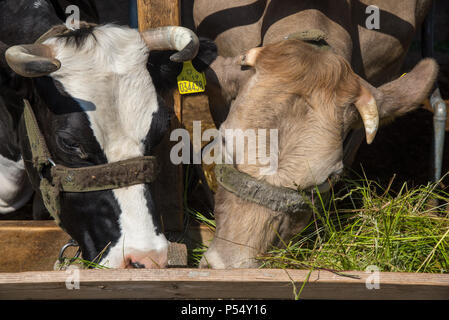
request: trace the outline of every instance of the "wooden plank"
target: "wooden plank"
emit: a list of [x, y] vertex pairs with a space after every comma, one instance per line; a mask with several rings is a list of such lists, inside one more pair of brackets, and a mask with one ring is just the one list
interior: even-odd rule
[[[58, 257], [59, 251], [63, 245], [67, 243], [70, 237], [56, 225], [54, 221], [23, 221], [0, 221], [0, 272], [7, 272], [36, 271], [52, 270], [55, 263]], [[66, 251], [68, 255], [75, 253], [75, 248], [71, 248]]]
[[180, 6], [180, 0], [138, 0], [138, 14], [139, 30], [145, 30], [151, 28], [162, 26], [177, 25], [181, 25]]
[[[182, 98], [176, 89], [172, 96], [164, 97], [166, 103], [177, 117], [172, 120], [171, 127], [169, 131], [161, 142], [156, 151], [161, 167], [161, 173], [153, 185], [153, 192], [157, 209], [162, 215], [162, 222], [165, 231], [177, 231], [179, 232], [183, 230], [183, 194], [184, 190], [183, 181], [183, 169], [182, 165], [173, 165], [170, 160], [169, 154], [174, 143], [169, 141], [169, 135], [172, 130], [181, 127], [182, 121]], [[156, 27], [181, 24], [179, 0], [137, 0], [138, 12], [138, 22], [139, 30], [142, 31]]]
[[[298, 290], [307, 279], [309, 274], [308, 270], [244, 269], [222, 270], [181, 269], [149, 270], [126, 269], [128, 270], [70, 270], [63, 272], [42, 272], [8, 273], [0, 274], [0, 299], [234, 299], [294, 299], [294, 287]], [[380, 273], [380, 288], [369, 290], [366, 286], [367, 274], [363, 272], [348, 272], [361, 278], [359, 279], [344, 277], [325, 271], [313, 271], [300, 297], [306, 299], [420, 299], [428, 300], [449, 299], [449, 274], [439, 274]], [[66, 281], [79, 280], [79, 290], [67, 290]]]
[[186, 245], [185, 244], [170, 242], [170, 244], [168, 250], [168, 265], [169, 267], [174, 268], [187, 267], [188, 256], [187, 249]]
[[[0, 221], [0, 272], [48, 271], [53, 270], [54, 265], [58, 257], [59, 251], [62, 246], [67, 243], [70, 237], [52, 221]], [[167, 234], [170, 241], [173, 241], [169, 248], [169, 267], [183, 267], [187, 266], [187, 249], [185, 245], [174, 243], [174, 241], [181, 241], [186, 243], [188, 248], [192, 249], [200, 243], [208, 244], [213, 239], [213, 232], [209, 229], [205, 227], [197, 227], [191, 226], [185, 233], [171, 232]], [[66, 252], [65, 256], [70, 257], [75, 254], [77, 248], [69, 248]]]

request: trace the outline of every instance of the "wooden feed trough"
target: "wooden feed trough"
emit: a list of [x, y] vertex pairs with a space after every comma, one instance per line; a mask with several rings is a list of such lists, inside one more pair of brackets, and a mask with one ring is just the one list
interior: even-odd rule
[[[379, 273], [379, 289], [367, 289], [371, 274], [363, 272], [347, 271], [351, 277], [339, 275], [326, 271], [259, 269], [212, 270], [206, 269], [174, 268], [155, 270], [129, 269], [123, 270], [80, 270], [52, 271], [60, 249], [70, 238], [52, 221], [0, 221], [0, 299], [222, 299], [293, 299], [305, 282], [300, 298], [308, 299], [449, 299], [449, 274]], [[213, 235], [211, 231], [202, 227], [191, 228], [185, 232], [182, 231], [182, 205], [182, 166], [163, 168], [170, 171], [170, 186], [164, 185], [162, 190], [170, 190], [169, 194], [175, 195], [160, 209], [166, 213], [164, 223], [168, 238], [183, 236], [188, 248], [192, 248], [199, 242], [207, 245]], [[180, 24], [179, 0], [138, 0], [139, 28], [143, 30], [150, 27], [175, 24]], [[172, 98], [174, 102], [174, 111], [178, 118], [171, 124], [173, 128], [182, 124], [182, 98], [176, 93]], [[165, 146], [158, 155], [163, 158], [169, 149]], [[175, 267], [181, 264], [179, 260], [169, 263]], [[79, 287], [70, 286], [77, 283]], [[172, 182], [177, 182], [174, 188]]]
[[[0, 227], [0, 299], [222, 299], [295, 299], [294, 293], [306, 282], [304, 289], [300, 297], [306, 299], [449, 299], [449, 274], [379, 273], [379, 289], [367, 289], [366, 282], [370, 283], [370, 274], [358, 271], [349, 271], [345, 273], [358, 278], [341, 276], [327, 271], [313, 271], [310, 275], [308, 270], [252, 269], [219, 270], [180, 268], [175, 268], [148, 270], [137, 269], [115, 270], [78, 270], [79, 289], [69, 290], [66, 285], [74, 275], [73, 270], [61, 271], [51, 271], [56, 260], [60, 248], [70, 238], [52, 221], [2, 221]], [[198, 242], [208, 243], [214, 235], [206, 228], [193, 228], [188, 231], [186, 238], [189, 248]]]

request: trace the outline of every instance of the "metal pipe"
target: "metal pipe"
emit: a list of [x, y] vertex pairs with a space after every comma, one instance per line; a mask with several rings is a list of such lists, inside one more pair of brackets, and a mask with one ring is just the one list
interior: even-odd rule
[[[434, 115], [433, 123], [434, 129], [433, 145], [432, 160], [431, 159], [432, 166], [433, 182], [437, 182], [441, 179], [442, 171], [443, 157], [445, 134], [445, 128], [447, 116], [447, 108], [445, 103], [441, 96], [437, 81], [434, 86], [434, 90], [430, 99], [430, 103], [433, 109]], [[435, 2], [433, 0], [429, 13], [424, 21], [421, 31], [421, 45], [422, 55], [424, 58], [429, 57], [434, 57], [434, 32]]]
[[434, 155], [433, 153], [434, 160], [433, 165], [434, 163], [434, 182], [438, 182], [441, 178], [442, 174], [443, 156], [444, 150], [445, 134], [447, 115], [447, 107], [444, 100], [442, 99], [441, 94], [438, 87], [433, 93], [430, 99], [430, 102], [434, 112], [433, 124], [434, 126]]
[[138, 15], [137, 4], [137, 0], [129, 0], [129, 27], [137, 29], [138, 27]]

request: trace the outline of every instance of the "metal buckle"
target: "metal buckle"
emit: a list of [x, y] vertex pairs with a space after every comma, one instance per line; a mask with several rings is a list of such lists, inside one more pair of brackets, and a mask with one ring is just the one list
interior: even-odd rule
[[[41, 170], [38, 170], [38, 174], [40, 179], [42, 180], [44, 178], [42, 172], [44, 169], [44, 168], [43, 166]], [[55, 162], [50, 158], [47, 158], [48, 164], [49, 162], [51, 166], [54, 167], [56, 166]]]
[[59, 253], [58, 260], [61, 263], [63, 263], [65, 258], [63, 256], [65, 251], [70, 247], [78, 247], [78, 249], [74, 257], [70, 258], [70, 262], [72, 262], [79, 257], [81, 253], [81, 248], [80, 250], [79, 245], [75, 240], [71, 239], [70, 239], [68, 243], [67, 243], [61, 248]]

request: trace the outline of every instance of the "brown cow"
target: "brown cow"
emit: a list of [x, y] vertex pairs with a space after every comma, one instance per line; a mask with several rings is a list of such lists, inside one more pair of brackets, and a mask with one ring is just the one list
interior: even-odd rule
[[[327, 35], [327, 41], [334, 50], [348, 61], [356, 73], [373, 85], [377, 87], [397, 77], [407, 52], [416, 33], [419, 29], [431, 6], [432, 0], [400, 0], [396, 1], [384, 0], [322, 0], [318, 1], [294, 0], [231, 0], [227, 1], [207, 0], [185, 0], [183, 16], [188, 24], [191, 19], [198, 35], [212, 39], [217, 43], [219, 56], [232, 57], [242, 54], [252, 48], [284, 40], [288, 36], [306, 30], [316, 29], [321, 30]], [[214, 94], [210, 100], [212, 114], [217, 125], [224, 121], [229, 110], [229, 100], [224, 103]], [[367, 10], [371, 4], [379, 8], [379, 29], [369, 29], [365, 26], [370, 21], [371, 11]], [[189, 19], [189, 7], [193, 14]]]
[[[431, 1], [373, 1], [380, 9], [380, 30], [369, 30], [364, 27], [367, 4], [357, 1], [221, 1], [197, 0], [194, 9], [194, 17], [199, 34], [214, 38], [217, 42], [220, 54], [207, 73], [211, 110], [222, 132], [226, 129], [278, 129], [278, 170], [273, 175], [261, 175], [261, 164], [244, 163], [233, 166], [239, 171], [248, 175], [262, 184], [253, 190], [263, 189], [268, 185], [278, 189], [259, 194], [259, 201], [228, 186], [218, 188], [215, 200], [216, 235], [201, 263], [201, 267], [225, 268], [257, 266], [256, 256], [267, 251], [272, 246], [288, 240], [308, 223], [312, 211], [301, 208], [300, 212], [281, 212], [263, 200], [281, 192], [299, 188], [306, 190], [318, 185], [325, 185], [329, 178], [340, 175], [343, 165], [343, 142], [351, 129], [364, 126], [368, 143], [374, 138], [378, 124], [399, 116], [418, 107], [428, 94], [437, 76], [438, 68], [434, 60], [424, 59], [408, 74], [399, 78], [398, 72], [416, 30], [422, 23]], [[327, 34], [327, 41], [332, 49], [319, 48], [298, 40], [285, 40], [286, 36], [294, 39], [296, 34], [316, 28]], [[246, 185], [258, 184], [250, 180]], [[225, 148], [229, 140], [222, 141]]]

